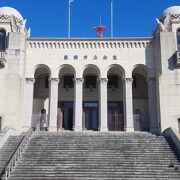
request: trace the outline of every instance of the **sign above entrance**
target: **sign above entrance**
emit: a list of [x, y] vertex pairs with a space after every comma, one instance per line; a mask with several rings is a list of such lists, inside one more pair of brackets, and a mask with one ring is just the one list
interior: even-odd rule
[[91, 56], [85, 55], [80, 57], [77, 55], [72, 55], [71, 57], [67, 55], [64, 55], [64, 60], [79, 60], [77, 59], [83, 60], [81, 59], [86, 60], [99, 60], [97, 59], [104, 60], [117, 60], [118, 58], [118, 56], [116, 55], [106, 56], [108, 55], [98, 56], [97, 55]]

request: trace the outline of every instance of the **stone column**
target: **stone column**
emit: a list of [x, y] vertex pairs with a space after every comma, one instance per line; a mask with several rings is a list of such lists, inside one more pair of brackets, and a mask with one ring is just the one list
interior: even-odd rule
[[32, 118], [33, 102], [33, 97], [34, 87], [35, 79], [33, 78], [26, 78], [25, 81], [24, 87], [23, 102], [23, 106], [22, 110], [23, 108], [22, 117], [24, 119], [22, 119], [24, 123], [23, 122], [23, 127], [26, 132], [30, 127], [32, 122]]
[[106, 78], [101, 78], [98, 80], [99, 84], [99, 131], [108, 131], [107, 120], [107, 85], [108, 79]]
[[74, 78], [74, 111], [73, 130], [76, 131], [82, 131], [82, 117], [83, 113], [82, 109], [83, 101], [83, 85], [84, 79], [82, 78]]
[[159, 132], [158, 125], [157, 110], [157, 103], [156, 88], [156, 79], [154, 78], [149, 78], [147, 79], [148, 83], [148, 102], [149, 110], [150, 126], [150, 132], [156, 134]]
[[49, 95], [50, 93], [49, 102], [49, 131], [55, 131], [53, 132], [57, 131], [57, 117], [58, 101], [58, 87], [59, 79], [57, 78], [51, 78], [49, 79], [50, 83], [50, 90]]
[[133, 79], [131, 78], [124, 78], [123, 81], [123, 99], [124, 113], [125, 129], [128, 132], [132, 132], [134, 131], [133, 114], [133, 109], [132, 92], [132, 85]]

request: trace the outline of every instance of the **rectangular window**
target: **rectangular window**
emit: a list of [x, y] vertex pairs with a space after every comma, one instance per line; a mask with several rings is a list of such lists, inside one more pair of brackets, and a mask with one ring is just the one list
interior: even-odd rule
[[118, 88], [118, 76], [114, 75], [110, 76], [108, 76], [108, 88]]
[[88, 58], [88, 56], [86, 55], [84, 55], [84, 60], [87, 60]]
[[74, 55], [74, 60], [78, 60], [78, 55]]
[[0, 52], [1, 50], [4, 51], [5, 50], [5, 46], [6, 36], [6, 32], [4, 30], [0, 30]]
[[115, 55], [113, 55], [113, 60], [117, 60], [117, 56]]
[[75, 77], [71, 76], [64, 76], [64, 88], [73, 88], [74, 87], [73, 78]]
[[66, 54], [64, 57], [64, 60], [68, 60], [68, 56]]
[[96, 80], [97, 80], [96, 76], [86, 76], [85, 79], [85, 88], [96, 88], [96, 84], [97, 84]]

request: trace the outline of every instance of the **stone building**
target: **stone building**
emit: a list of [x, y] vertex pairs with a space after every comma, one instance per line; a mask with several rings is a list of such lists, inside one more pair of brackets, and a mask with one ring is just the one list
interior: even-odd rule
[[74, 38], [70, 39], [56, 38], [30, 38], [30, 31], [27, 31], [25, 26], [26, 22], [18, 11], [10, 7], [0, 7], [0, 106], [1, 128], [7, 127], [11, 127], [20, 132], [28, 129], [36, 120], [40, 120], [42, 116], [42, 110], [48, 122], [49, 131], [66, 130], [82, 131], [86, 130], [105, 131], [146, 131], [154, 133], [161, 132], [167, 128], [172, 127], [178, 129], [178, 119], [180, 115], [180, 53], [179, 49], [180, 45], [180, 6], [174, 6], [165, 10], [159, 20], [157, 20], [157, 27], [152, 37], [132, 38]]

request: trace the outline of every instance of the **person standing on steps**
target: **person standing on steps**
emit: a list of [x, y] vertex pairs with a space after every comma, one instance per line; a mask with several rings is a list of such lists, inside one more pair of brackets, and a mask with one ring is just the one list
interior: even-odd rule
[[46, 111], [47, 110], [43, 109], [41, 111], [40, 126], [40, 130], [43, 131], [47, 131], [47, 122], [46, 115]]

